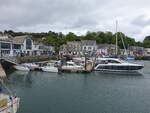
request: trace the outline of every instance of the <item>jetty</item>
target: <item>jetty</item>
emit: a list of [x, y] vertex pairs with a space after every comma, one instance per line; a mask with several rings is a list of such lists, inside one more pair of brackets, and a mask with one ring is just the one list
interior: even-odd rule
[[0, 57], [0, 61], [3, 62], [5, 61], [15, 65], [19, 64], [18, 63], [18, 61], [16, 57]]

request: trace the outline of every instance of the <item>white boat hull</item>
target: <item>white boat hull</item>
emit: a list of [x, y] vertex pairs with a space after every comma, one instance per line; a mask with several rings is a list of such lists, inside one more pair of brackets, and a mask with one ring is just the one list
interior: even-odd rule
[[105, 71], [118, 72], [116, 71], [121, 72], [134, 72], [139, 70], [143, 68], [143, 66], [141, 65], [133, 65], [135, 64], [131, 65], [111, 65], [107, 64], [109, 65], [105, 64], [107, 65], [99, 65], [95, 67], [95, 71]]
[[121, 59], [109, 58], [99, 58], [97, 61], [95, 69], [95, 71], [103, 71], [118, 72], [134, 72], [142, 69], [144, 66], [139, 64], [131, 63], [125, 61], [119, 60]]
[[76, 70], [83, 69], [83, 67], [81, 66], [62, 66], [62, 69], [66, 69], [67, 70], [72, 69]]
[[17, 70], [24, 71], [30, 71], [30, 69], [28, 67], [20, 65], [16, 65], [13, 67]]
[[58, 72], [58, 68], [54, 67], [42, 67], [42, 69], [41, 67], [42, 71], [47, 72], [52, 72], [57, 73]]
[[31, 70], [35, 70], [35, 69], [39, 68], [39, 66], [33, 63], [24, 63], [23, 65], [27, 67]]
[[139, 70], [119, 70], [107, 69], [95, 69], [95, 71], [110, 72], [134, 72]]

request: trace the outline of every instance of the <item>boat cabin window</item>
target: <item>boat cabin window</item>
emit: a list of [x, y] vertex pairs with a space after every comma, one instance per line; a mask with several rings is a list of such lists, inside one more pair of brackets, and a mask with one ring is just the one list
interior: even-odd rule
[[108, 60], [108, 63], [116, 63], [120, 64], [121, 63], [115, 60]]
[[54, 64], [52, 63], [48, 63], [47, 66], [54, 66]]
[[99, 60], [98, 59], [97, 64], [108, 64], [108, 61], [106, 60]]
[[74, 64], [68, 64], [68, 66], [74, 66]]

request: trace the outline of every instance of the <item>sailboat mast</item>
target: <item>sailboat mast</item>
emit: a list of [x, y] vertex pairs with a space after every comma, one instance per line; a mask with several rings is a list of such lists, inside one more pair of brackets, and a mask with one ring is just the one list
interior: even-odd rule
[[116, 57], [118, 53], [118, 32], [117, 34], [118, 30], [117, 32], [118, 28], [118, 21], [116, 21], [116, 46], [115, 51], [116, 49], [115, 53]]

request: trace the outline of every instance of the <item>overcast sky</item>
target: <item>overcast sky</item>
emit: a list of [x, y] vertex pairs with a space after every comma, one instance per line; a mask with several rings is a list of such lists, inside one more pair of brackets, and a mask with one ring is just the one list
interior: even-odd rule
[[150, 35], [150, 0], [0, 0], [0, 31], [6, 30], [10, 30], [26, 32], [46, 32], [51, 30], [53, 31], [66, 33], [69, 32], [73, 32], [80, 35], [85, 33], [88, 31], [108, 31], [115, 32], [115, 22], [117, 19], [119, 23], [118, 27], [118, 31], [120, 31], [131, 37], [135, 38], [138, 41], [142, 41], [146, 35]]

